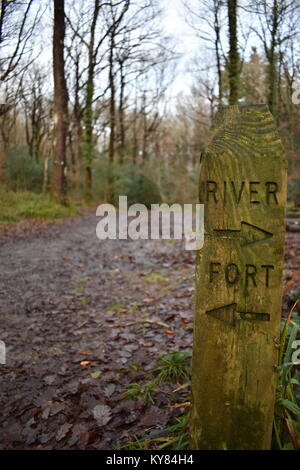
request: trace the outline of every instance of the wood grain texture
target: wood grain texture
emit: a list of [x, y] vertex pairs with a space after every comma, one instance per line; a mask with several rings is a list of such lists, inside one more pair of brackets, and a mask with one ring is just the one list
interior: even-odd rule
[[221, 109], [218, 113], [206, 151], [201, 157], [200, 174], [200, 202], [205, 205], [205, 236], [204, 247], [198, 252], [196, 268], [196, 304], [194, 329], [191, 432], [193, 449], [218, 449], [224, 442], [229, 449], [270, 449], [276, 377], [275, 369], [278, 359], [278, 342], [280, 331], [285, 202], [286, 198], [287, 166], [282, 146], [272, 117], [266, 105], [252, 106], [232, 106]]

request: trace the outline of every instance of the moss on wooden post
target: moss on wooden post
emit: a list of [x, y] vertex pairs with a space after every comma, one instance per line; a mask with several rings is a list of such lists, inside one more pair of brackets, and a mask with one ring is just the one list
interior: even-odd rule
[[278, 360], [278, 343], [280, 332], [281, 296], [287, 168], [283, 150], [273, 119], [266, 105], [249, 106], [231, 106], [221, 109], [216, 118], [209, 145], [201, 158], [200, 175], [200, 203], [205, 204], [205, 246], [198, 252], [196, 270], [196, 305], [194, 329], [191, 432], [193, 449], [218, 449], [225, 443], [228, 449], [270, 449], [276, 380], [275, 366]]

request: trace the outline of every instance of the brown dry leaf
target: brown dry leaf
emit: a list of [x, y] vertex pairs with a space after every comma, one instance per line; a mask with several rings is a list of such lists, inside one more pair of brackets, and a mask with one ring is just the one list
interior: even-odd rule
[[90, 364], [90, 361], [82, 361], [81, 360], [80, 365], [84, 367]]
[[72, 433], [70, 438], [68, 441], [68, 445], [71, 446], [72, 446], [77, 443], [79, 439], [80, 439], [82, 434], [87, 433], [87, 429], [84, 423], [77, 423], [79, 424], [75, 424], [72, 429]]
[[115, 386], [117, 385], [110, 383], [112, 384], [108, 384], [104, 389], [104, 395], [109, 398], [115, 391], [117, 387]]
[[111, 413], [111, 409], [108, 405], [99, 404], [94, 407], [92, 411], [94, 418], [99, 426], [103, 426], [107, 424], [111, 419], [112, 418]]
[[67, 435], [69, 431], [72, 426], [73, 425], [69, 423], [65, 423], [64, 425], [60, 427], [56, 435], [56, 441], [60, 441], [62, 439]]
[[168, 420], [168, 416], [165, 411], [154, 405], [152, 405], [146, 412], [142, 418], [141, 417], [140, 425], [148, 427], [157, 426], [155, 425], [159, 424], [163, 426], [166, 424]]
[[294, 429], [293, 423], [288, 419], [286, 419], [286, 423], [292, 440], [294, 446], [296, 450], [300, 450], [300, 440], [297, 438], [296, 433]]
[[173, 389], [173, 393], [180, 391], [186, 388], [190, 387], [190, 383], [185, 383], [187, 384], [184, 384], [180, 386], [174, 390]]
[[169, 408], [174, 408], [174, 409], [183, 407], [187, 407], [191, 406], [191, 402], [183, 402], [185, 403], [180, 403], [173, 405], [166, 406]]

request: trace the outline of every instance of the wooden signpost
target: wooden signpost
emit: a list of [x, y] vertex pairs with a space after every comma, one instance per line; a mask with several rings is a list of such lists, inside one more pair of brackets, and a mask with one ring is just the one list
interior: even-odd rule
[[282, 277], [284, 238], [284, 220], [286, 196], [287, 166], [283, 150], [274, 121], [266, 105], [224, 107], [218, 113], [208, 147], [201, 158], [200, 175], [200, 203], [204, 204], [205, 235], [204, 246], [198, 253], [196, 271], [196, 307], [194, 329], [191, 432], [193, 449], [219, 449], [225, 446], [229, 449], [270, 449], [276, 380], [275, 366], [278, 360], [278, 347], [280, 332]]

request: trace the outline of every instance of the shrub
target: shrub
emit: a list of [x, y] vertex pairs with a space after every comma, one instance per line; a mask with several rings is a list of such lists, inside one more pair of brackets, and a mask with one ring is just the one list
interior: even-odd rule
[[140, 203], [150, 207], [152, 204], [161, 202], [160, 192], [156, 183], [150, 177], [146, 176], [140, 167], [130, 164], [125, 164], [120, 166], [106, 162], [102, 160], [99, 160], [94, 163], [94, 181], [93, 188], [94, 198], [99, 201], [107, 201], [117, 206], [119, 195], [126, 195], [128, 199], [128, 205], [136, 203]]
[[300, 195], [300, 180], [298, 179], [290, 179], [288, 182], [288, 200], [292, 202], [294, 202], [295, 197]]
[[33, 160], [28, 153], [25, 147], [15, 147], [8, 150], [5, 168], [8, 179], [8, 184], [11, 189], [15, 191], [24, 191], [29, 190], [34, 192], [38, 192], [42, 189], [43, 175], [43, 167], [42, 163], [38, 163]]

